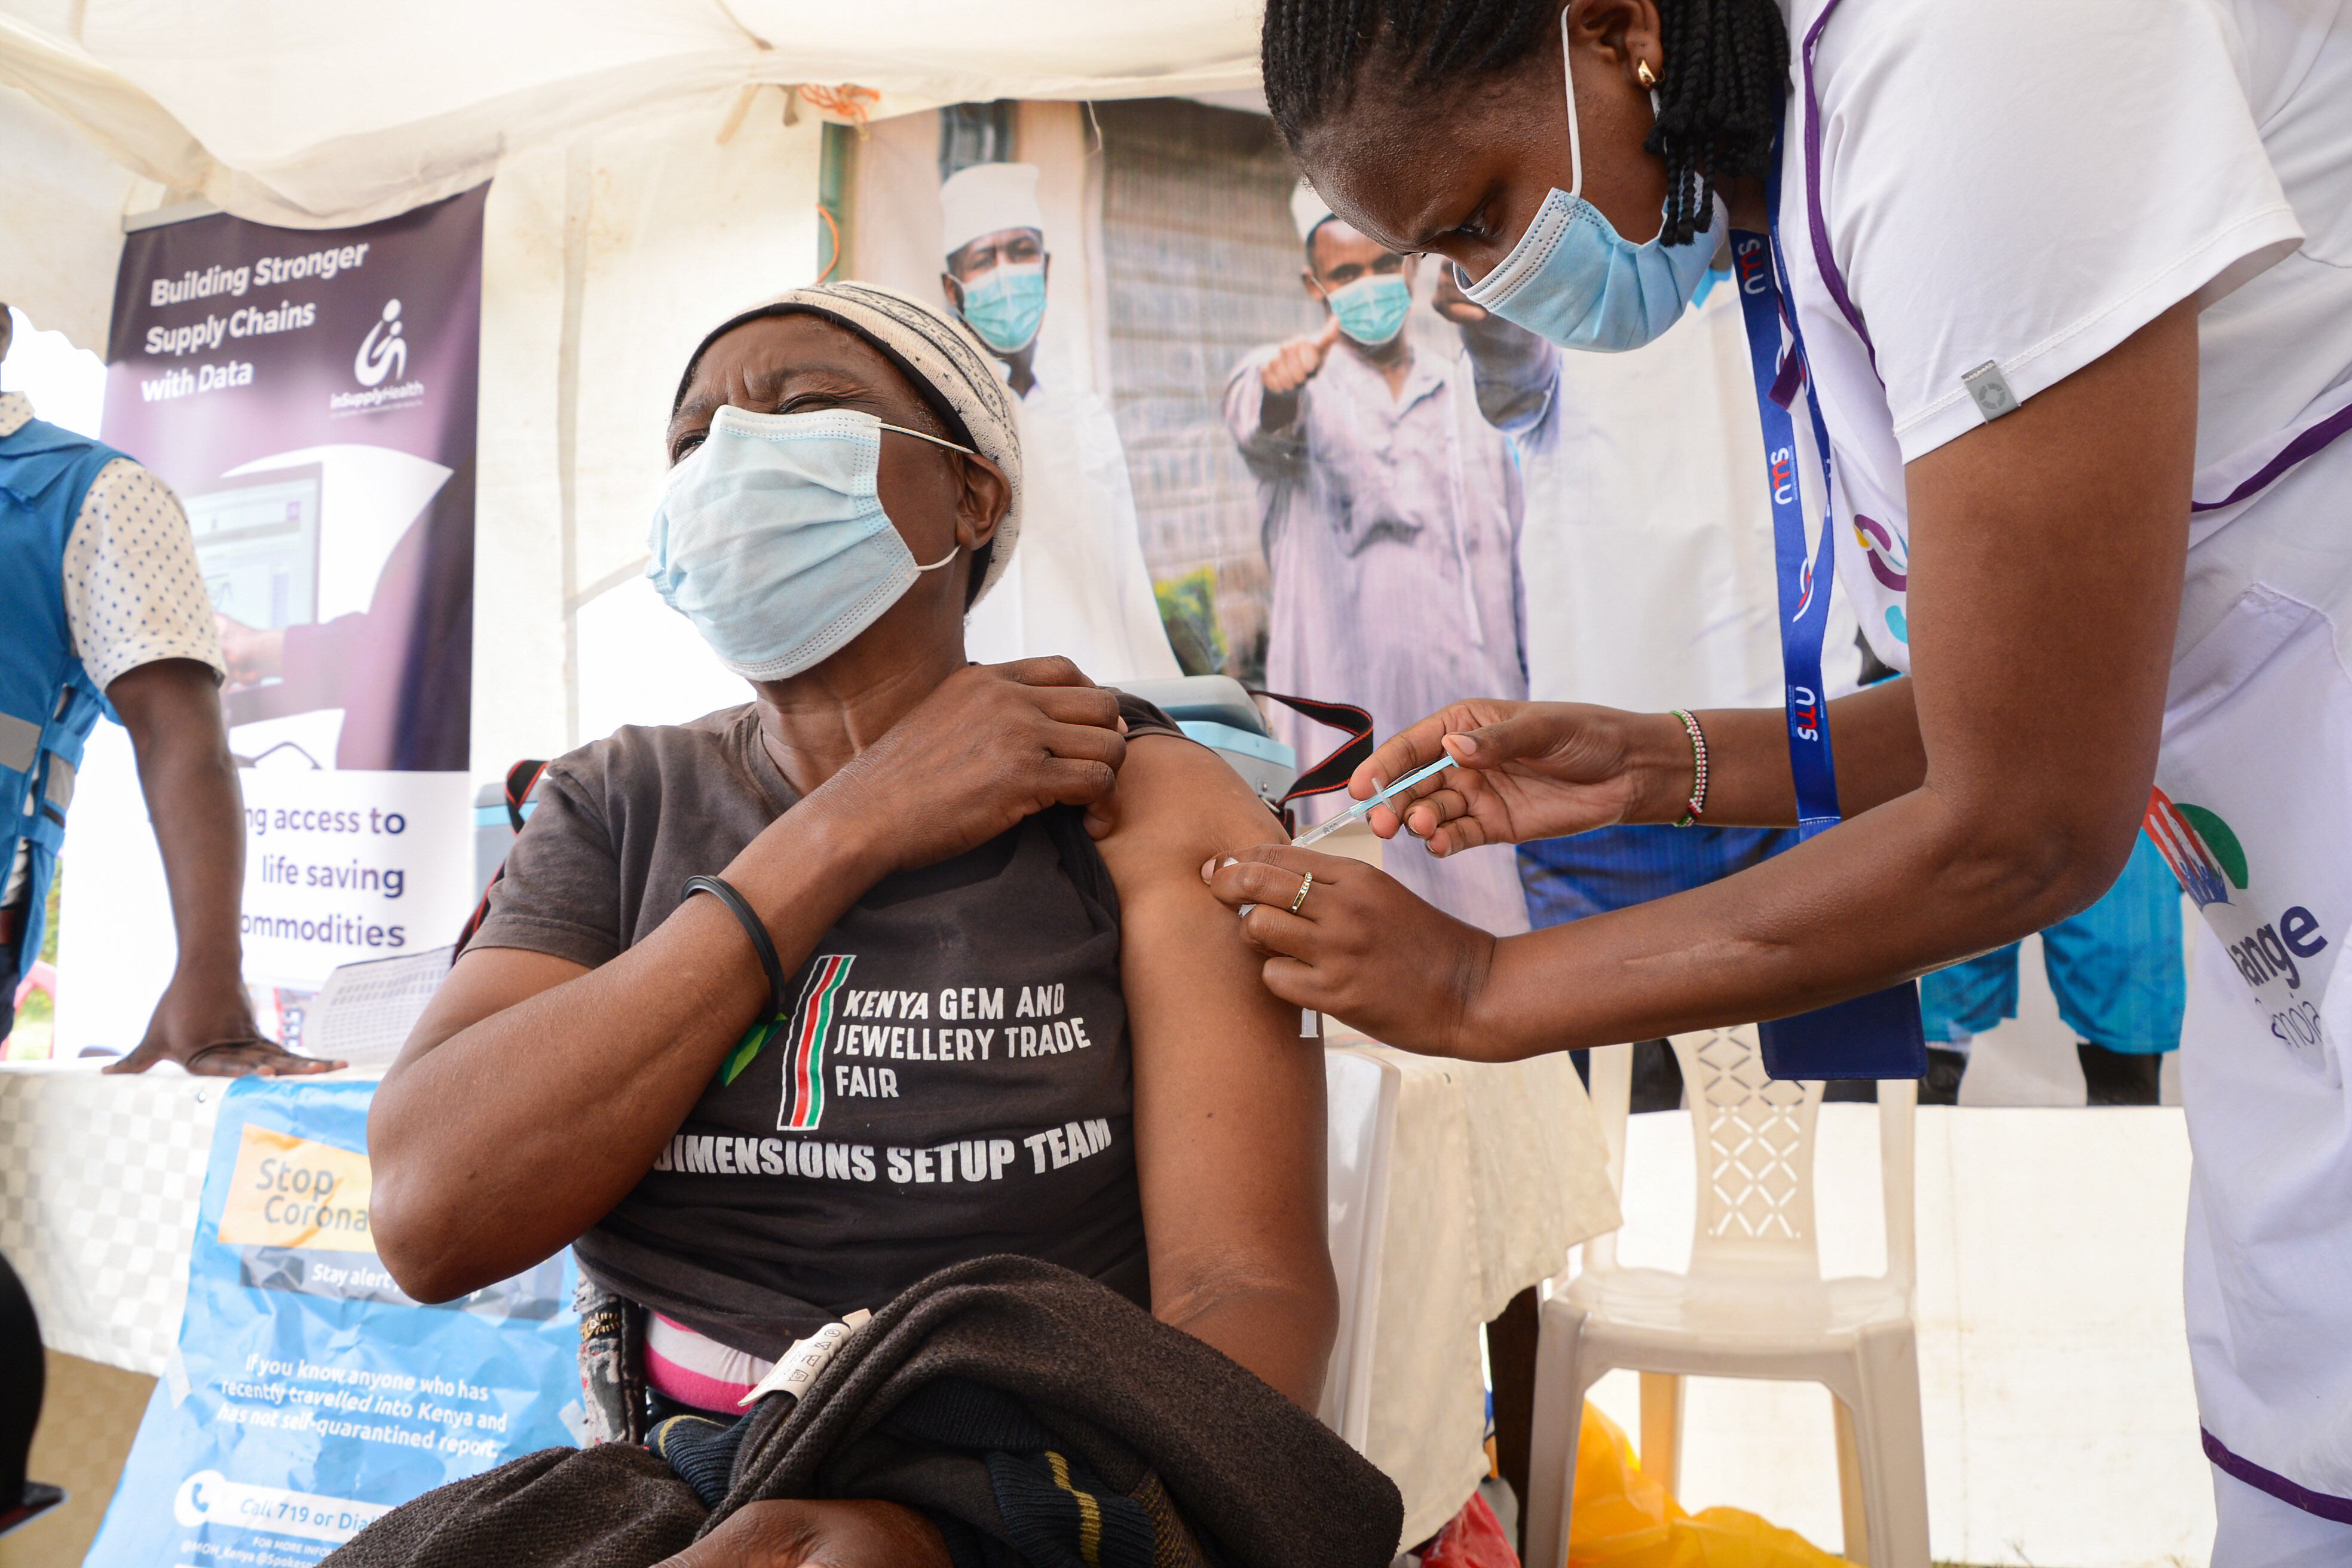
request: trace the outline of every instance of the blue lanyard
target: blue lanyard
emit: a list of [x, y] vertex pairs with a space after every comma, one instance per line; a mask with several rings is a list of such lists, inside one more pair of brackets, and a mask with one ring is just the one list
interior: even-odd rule
[[[1735, 229], [1730, 239], [1749, 351], [1771, 503], [1788, 736], [1801, 832], [1808, 836], [1840, 820], [1832, 747], [1824, 708], [1822, 654], [1835, 571], [1834, 519], [1830, 490], [1830, 447], [1814, 397], [1806, 398], [1822, 472], [1822, 524], [1815, 554], [1809, 558], [1794, 426], [1788, 405], [1810, 374], [1792, 311], [1785, 310], [1779, 256], [1769, 236]], [[1784, 357], [1781, 327], [1786, 321], [1790, 342]]]
[[[1831, 447], [1817, 398], [1810, 390], [1805, 400], [1822, 473], [1822, 524], [1815, 550], [1809, 557], [1791, 403], [1811, 376], [1787, 279], [1772, 235], [1735, 229], [1730, 244], [1755, 385], [1772, 514], [1788, 739], [1801, 837], [1814, 835], [1841, 820], [1822, 674], [1822, 655], [1835, 572], [1835, 516], [1831, 487]], [[1775, 1079], [1918, 1077], [1927, 1066], [1916, 987], [1907, 983], [1759, 1026], [1766, 1069]], [[1780, 207], [1780, 147], [1776, 138], [1767, 198], [1775, 224]]]

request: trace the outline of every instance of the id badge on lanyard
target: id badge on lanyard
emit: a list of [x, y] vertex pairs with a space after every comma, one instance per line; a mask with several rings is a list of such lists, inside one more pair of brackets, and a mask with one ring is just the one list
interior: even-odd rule
[[[1771, 235], [1733, 230], [1732, 257], [1748, 344], [1771, 502], [1787, 724], [1801, 838], [1812, 837], [1841, 821], [1821, 662], [1835, 564], [1833, 502], [1830, 491], [1831, 447], [1815, 399], [1806, 399], [1822, 472], [1823, 521], [1816, 552], [1809, 558], [1795, 432], [1789, 406], [1808, 377], [1801, 337], [1792, 310], [1783, 310], [1785, 287]], [[1917, 985], [1906, 983], [1759, 1026], [1765, 1069], [1774, 1079], [1890, 1079], [1920, 1077], [1927, 1068]], [[1768, 202], [1776, 217], [1779, 209], [1778, 146]]]

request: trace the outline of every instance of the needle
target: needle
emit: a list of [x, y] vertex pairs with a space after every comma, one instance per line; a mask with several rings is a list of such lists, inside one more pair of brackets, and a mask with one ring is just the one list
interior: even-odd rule
[[[1414, 785], [1456, 765], [1449, 756], [1442, 758], [1409, 774], [1341, 813], [1309, 829], [1292, 840], [1291, 847], [1299, 847], [1309, 846], [1347, 826], [1361, 819], [1370, 810]], [[1244, 917], [1257, 906], [1254, 903], [1244, 903], [1236, 908], [1236, 916]], [[1223, 864], [1234, 864], [1229, 858]]]
[[1294, 847], [1307, 847], [1361, 818], [1373, 808], [1385, 803], [1397, 795], [1457, 764], [1449, 756], [1442, 758], [1405, 776], [1340, 814], [1299, 835], [1291, 842]]

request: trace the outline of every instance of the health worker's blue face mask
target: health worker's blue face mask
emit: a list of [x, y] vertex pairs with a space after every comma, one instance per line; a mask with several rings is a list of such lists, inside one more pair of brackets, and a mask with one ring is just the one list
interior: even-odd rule
[[[1565, 91], [1573, 185], [1569, 192], [1553, 188], [1525, 233], [1504, 260], [1475, 285], [1455, 273], [1468, 300], [1565, 349], [1619, 353], [1647, 344], [1670, 328], [1691, 301], [1717, 248], [1727, 215], [1718, 197], [1706, 229], [1685, 246], [1664, 246], [1664, 231], [1643, 245], [1622, 239], [1604, 216], [1580, 196], [1581, 167], [1576, 102], [1571, 78]], [[1561, 14], [1564, 60], [1568, 51], [1567, 8]]]
[[1005, 262], [974, 280], [961, 284], [963, 317], [984, 343], [1001, 354], [1012, 354], [1028, 346], [1038, 334], [1046, 305], [1046, 287], [1044, 262], [1022, 263]]
[[674, 467], [650, 530], [648, 578], [666, 602], [687, 617], [730, 670], [752, 680], [781, 679], [814, 668], [880, 618], [924, 573], [942, 568], [960, 554], [960, 545], [929, 565], [919, 565], [881, 505], [877, 489], [881, 432], [890, 430], [965, 453], [971, 449], [849, 409], [772, 416], [730, 406], [719, 408], [701, 446]]
[[1400, 274], [1370, 274], [1326, 293], [1326, 299], [1343, 332], [1365, 347], [1378, 347], [1393, 340], [1402, 329], [1411, 303], [1411, 288]]

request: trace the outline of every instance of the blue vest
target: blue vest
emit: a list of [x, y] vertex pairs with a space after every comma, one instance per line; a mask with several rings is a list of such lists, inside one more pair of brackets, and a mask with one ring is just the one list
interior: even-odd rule
[[16, 985], [39, 955], [46, 924], [46, 902], [85, 741], [100, 713], [112, 713], [76, 653], [64, 604], [62, 578], [65, 550], [90, 485], [105, 464], [122, 455], [97, 442], [34, 419], [0, 441], [0, 884], [15, 863], [19, 844], [30, 840], [30, 906], [14, 954], [0, 950], [0, 1038], [13, 1022]]

